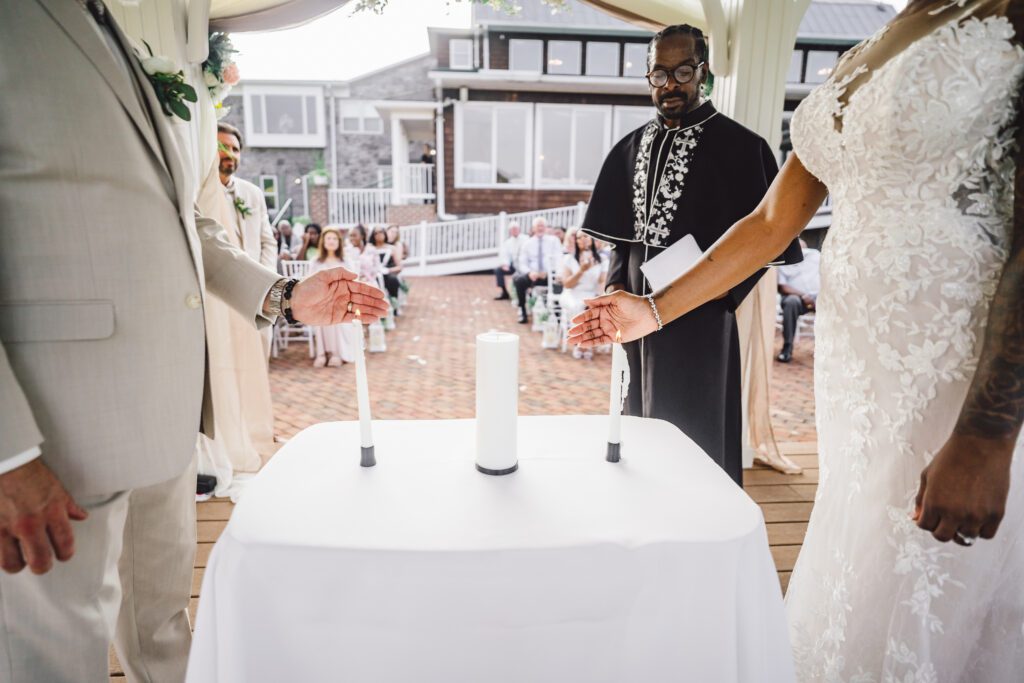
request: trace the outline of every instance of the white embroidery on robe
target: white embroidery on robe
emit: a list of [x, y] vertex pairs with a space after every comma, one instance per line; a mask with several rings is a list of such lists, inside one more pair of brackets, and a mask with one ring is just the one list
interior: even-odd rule
[[670, 151], [660, 177], [655, 179], [657, 184], [649, 214], [647, 210], [647, 199], [648, 177], [652, 146], [660, 124], [652, 120], [643, 133], [635, 164], [633, 205], [635, 220], [635, 240], [657, 248], [666, 246], [689, 169], [692, 151], [696, 146], [703, 131], [703, 126], [699, 124], [675, 133], [672, 139]]

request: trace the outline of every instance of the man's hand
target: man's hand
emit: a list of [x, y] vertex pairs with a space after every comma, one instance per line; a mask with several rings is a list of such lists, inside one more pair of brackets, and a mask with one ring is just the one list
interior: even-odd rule
[[27, 565], [34, 574], [43, 574], [52, 568], [54, 555], [59, 561], [66, 561], [74, 555], [74, 536], [70, 520], [83, 521], [89, 514], [76, 504], [52, 472], [38, 457], [28, 463], [0, 476], [0, 568], [9, 573], [17, 573]]
[[511, 271], [511, 267], [508, 265], [504, 265], [503, 267], [502, 265], [502, 270], [506, 273], [510, 273]]
[[928, 466], [923, 470], [913, 518], [921, 529], [931, 532], [936, 539], [942, 542], [954, 540], [961, 545], [969, 545], [978, 537], [989, 539], [994, 537], [1004, 515], [1009, 488], [1010, 472], [1014, 444], [1013, 440], [996, 440], [960, 435], [954, 433]]
[[[292, 311], [296, 320], [309, 325], [326, 326], [354, 320], [358, 310], [361, 321], [370, 322], [386, 315], [387, 309], [384, 293], [378, 287], [356, 281], [356, 274], [342, 267], [338, 267], [320, 271], [296, 284], [292, 292]], [[348, 310], [351, 301], [352, 311]]]
[[815, 297], [809, 294], [802, 294], [800, 298], [805, 307], [809, 310], [814, 310], [816, 302]]
[[[626, 342], [635, 340], [657, 330], [657, 322], [647, 298], [627, 293], [622, 290], [593, 299], [585, 300], [588, 309], [571, 320], [574, 325], [569, 331], [568, 343], [588, 348], [617, 341]], [[615, 339], [621, 331], [621, 339]]]

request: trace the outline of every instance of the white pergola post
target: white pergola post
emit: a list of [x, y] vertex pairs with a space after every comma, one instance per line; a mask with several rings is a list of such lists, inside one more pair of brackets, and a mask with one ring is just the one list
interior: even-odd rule
[[[811, 0], [702, 0], [711, 32], [712, 50], [712, 70], [725, 59], [724, 69], [715, 72], [715, 84], [712, 99], [719, 110], [764, 137], [774, 151], [781, 145], [781, 125], [784, 106], [786, 78], [800, 22]], [[755, 451], [750, 442], [749, 396], [754, 383], [765, 383], [770, 375], [772, 346], [765, 341], [773, 338], [775, 321], [776, 279], [770, 272], [751, 293], [737, 312], [741, 351], [743, 386], [743, 467], [751, 468]], [[725, 55], [720, 52], [723, 38], [727, 41]], [[760, 415], [758, 421], [763, 424], [770, 416]]]

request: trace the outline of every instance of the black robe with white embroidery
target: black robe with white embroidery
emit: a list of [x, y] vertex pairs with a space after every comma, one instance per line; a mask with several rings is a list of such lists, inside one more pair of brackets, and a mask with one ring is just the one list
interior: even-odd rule
[[[595, 186], [581, 229], [614, 245], [606, 284], [622, 284], [629, 293], [646, 294], [651, 290], [639, 266], [689, 233], [704, 251], [759, 203], [779, 170], [775, 156], [764, 139], [716, 111], [709, 101], [684, 116], [679, 128], [667, 129], [656, 119], [620, 140], [607, 156]], [[734, 312], [762, 275], [763, 269], [732, 289], [724, 298], [709, 302], [665, 326], [663, 330], [626, 346], [631, 376], [626, 414], [667, 420], [681, 429], [738, 483], [742, 484], [742, 434], [740, 354]], [[775, 263], [797, 263], [803, 258], [795, 241]]]

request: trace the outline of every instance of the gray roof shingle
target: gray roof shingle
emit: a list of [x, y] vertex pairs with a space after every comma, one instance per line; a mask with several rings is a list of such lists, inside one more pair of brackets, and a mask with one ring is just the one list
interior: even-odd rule
[[[887, 3], [868, 0], [816, 0], [811, 3], [800, 25], [798, 37], [858, 41], [872, 34], [896, 15], [895, 9]], [[599, 10], [575, 0], [567, 0], [567, 10], [556, 11], [542, 0], [515, 0], [522, 7], [519, 13], [512, 15], [485, 5], [474, 4], [472, 11], [472, 25], [487, 24], [563, 27], [577, 31], [592, 29], [603, 31], [644, 32], [633, 25], [615, 18]]]

